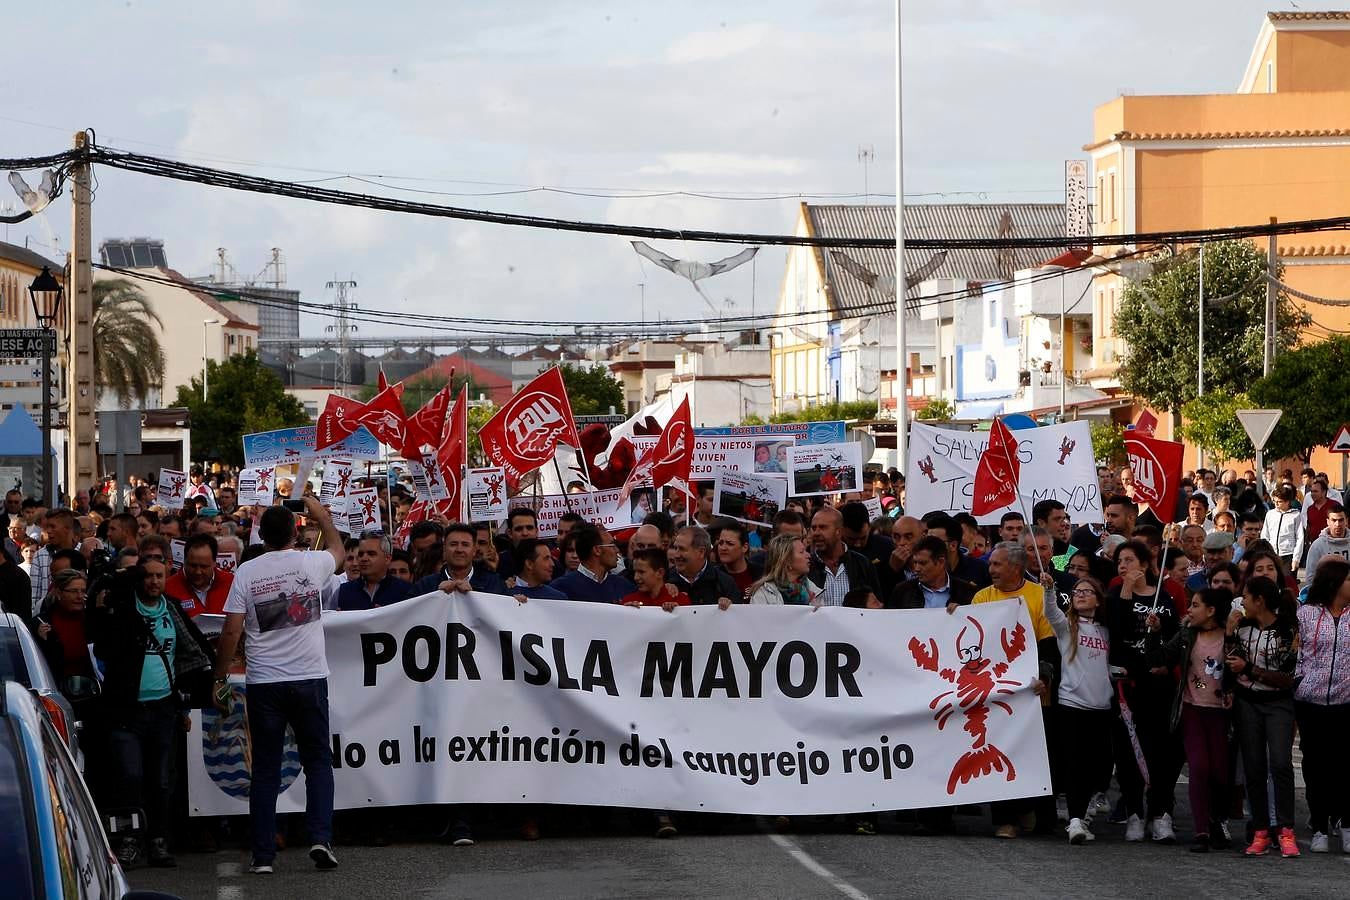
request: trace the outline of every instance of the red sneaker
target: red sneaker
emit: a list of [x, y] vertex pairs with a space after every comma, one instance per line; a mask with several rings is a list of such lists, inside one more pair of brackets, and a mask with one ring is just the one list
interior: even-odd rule
[[1284, 858], [1298, 858], [1301, 854], [1296, 841], [1293, 829], [1287, 827], [1281, 829], [1278, 838], [1281, 855]]
[[[1245, 849], [1244, 855], [1250, 857], [1265, 855], [1271, 847], [1271, 843], [1269, 831], [1263, 829], [1255, 832], [1253, 840], [1250, 846]], [[1296, 845], [1294, 850], [1297, 852]]]

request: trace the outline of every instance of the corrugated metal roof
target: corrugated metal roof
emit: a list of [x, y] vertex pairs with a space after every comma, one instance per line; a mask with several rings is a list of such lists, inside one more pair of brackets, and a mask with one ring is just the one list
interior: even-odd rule
[[[906, 204], [905, 209], [906, 236], [945, 239], [980, 237], [1052, 237], [1065, 233], [1065, 207], [1061, 203], [1039, 204]], [[1042, 264], [1052, 253], [1040, 248], [1006, 250], [951, 249], [940, 267], [927, 277], [963, 281], [986, 281], [1010, 279], [1017, 270]], [[804, 205], [812, 233], [817, 236], [882, 238], [894, 235], [894, 207], [887, 205]], [[839, 311], [851, 311], [883, 299], [880, 291], [840, 268], [827, 252], [816, 251], [832, 302]], [[842, 252], [889, 283], [894, 277], [894, 253], [883, 249], [851, 249]], [[931, 259], [932, 250], [905, 250], [906, 270], [912, 274]], [[914, 290], [907, 292], [913, 304]]]

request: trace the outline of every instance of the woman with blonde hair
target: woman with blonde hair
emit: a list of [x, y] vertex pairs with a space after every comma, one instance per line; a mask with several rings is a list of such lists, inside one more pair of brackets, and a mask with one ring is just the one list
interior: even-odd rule
[[820, 589], [810, 581], [807, 575], [810, 569], [811, 560], [804, 539], [798, 536], [783, 534], [775, 537], [769, 542], [766, 553], [765, 574], [748, 592], [751, 604], [790, 605], [817, 605]]

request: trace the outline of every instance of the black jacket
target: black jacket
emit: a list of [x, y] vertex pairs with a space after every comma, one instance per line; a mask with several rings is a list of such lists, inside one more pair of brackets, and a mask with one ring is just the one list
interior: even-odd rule
[[[923, 590], [918, 578], [904, 580], [896, 586], [885, 604], [887, 609], [921, 609], [925, 607]], [[950, 592], [950, 601], [960, 605], [969, 605], [979, 589], [972, 583], [949, 574]]]
[[[850, 589], [869, 588], [881, 599], [882, 595], [876, 571], [867, 557], [851, 549], [846, 549], [842, 562], [848, 578]], [[807, 577], [818, 587], [824, 587], [826, 579], [825, 564], [813, 550], [811, 557], [811, 567]]]
[[715, 565], [709, 563], [692, 583], [688, 581], [672, 567], [668, 572], [667, 581], [689, 596], [693, 605], [703, 605], [716, 604], [720, 598], [725, 597], [736, 603], [744, 603], [746, 599], [730, 575]]
[[[137, 704], [143, 666], [147, 660], [146, 646], [150, 633], [145, 621], [136, 609], [135, 585], [139, 583], [140, 568], [129, 569], [109, 595], [108, 606], [94, 621], [93, 637], [96, 657], [104, 663], [103, 697], [108, 714], [114, 721], [134, 710]], [[166, 599], [165, 606], [172, 618], [175, 629], [174, 670], [171, 674], [172, 696], [176, 696], [183, 708], [205, 708], [211, 704], [212, 675], [215, 656], [211, 646], [190, 618], [183, 614], [178, 605]]]
[[0, 547], [0, 601], [0, 610], [15, 614], [27, 624], [31, 621], [32, 608], [30, 577], [24, 572], [2, 547]]
[[881, 591], [878, 595], [880, 600], [890, 596], [904, 575], [890, 568], [890, 558], [896, 546], [893, 540], [872, 530], [862, 547], [851, 548], [867, 557], [875, 572]]

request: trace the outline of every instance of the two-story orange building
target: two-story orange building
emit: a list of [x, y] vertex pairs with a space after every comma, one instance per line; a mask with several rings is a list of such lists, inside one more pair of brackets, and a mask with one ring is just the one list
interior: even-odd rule
[[[1083, 148], [1091, 154], [1096, 234], [1122, 234], [1221, 227], [1350, 215], [1350, 11], [1268, 13], [1234, 94], [1119, 97], [1095, 109], [1092, 142]], [[1350, 232], [1338, 231], [1279, 237], [1278, 250], [1289, 286], [1321, 297], [1350, 298]], [[1123, 347], [1111, 331], [1123, 284], [1121, 275], [1103, 275], [1094, 283], [1094, 372], [1097, 386], [1111, 386]], [[1331, 330], [1350, 330], [1350, 307], [1306, 306], [1315, 323], [1306, 338], [1313, 341]]]

